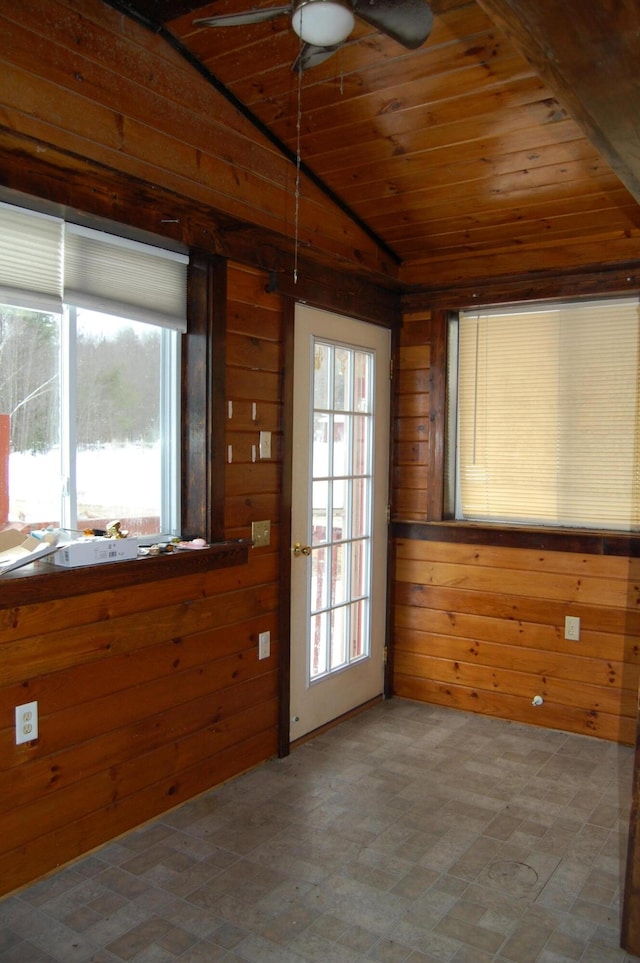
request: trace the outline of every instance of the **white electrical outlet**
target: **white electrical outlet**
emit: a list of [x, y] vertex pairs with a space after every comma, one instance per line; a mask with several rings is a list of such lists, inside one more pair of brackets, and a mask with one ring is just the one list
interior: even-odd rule
[[16, 746], [17, 745], [38, 739], [38, 703], [35, 701], [15, 707]]
[[259, 632], [258, 639], [259, 650], [258, 657], [260, 660], [270, 657], [270, 631]]
[[565, 640], [580, 641], [580, 618], [572, 616], [565, 616]]

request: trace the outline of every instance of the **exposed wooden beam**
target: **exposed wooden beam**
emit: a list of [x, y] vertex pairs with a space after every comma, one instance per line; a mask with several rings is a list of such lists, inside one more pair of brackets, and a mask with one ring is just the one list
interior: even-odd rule
[[479, 4], [512, 41], [542, 77], [639, 203], [640, 196], [640, 8], [636, 0], [563, 0], [562, 4], [554, 0], [478, 0]]

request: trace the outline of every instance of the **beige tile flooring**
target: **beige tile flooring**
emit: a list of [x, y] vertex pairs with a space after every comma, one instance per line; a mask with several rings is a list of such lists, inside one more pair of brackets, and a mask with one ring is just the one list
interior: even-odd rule
[[519, 725], [393, 698], [298, 748], [287, 758], [270, 762], [164, 816], [0, 904], [0, 962], [5, 963], [248, 963], [446, 963], [623, 963], [638, 959], [619, 949], [620, 891], [623, 877], [633, 751], [590, 738]]

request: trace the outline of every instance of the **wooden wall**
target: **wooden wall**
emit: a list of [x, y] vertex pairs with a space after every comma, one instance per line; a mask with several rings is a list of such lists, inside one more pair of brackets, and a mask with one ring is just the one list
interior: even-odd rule
[[[72, 166], [79, 158], [109, 171], [117, 171], [174, 196], [147, 229], [183, 237], [188, 223], [177, 199], [185, 196], [211, 212], [192, 233], [190, 243], [210, 250], [225, 218], [257, 226], [284, 239], [294, 235], [295, 167], [262, 134], [160, 37], [97, 0], [21, 0], [16, 4], [3, 4], [0, 13], [0, 145], [39, 158], [51, 150], [64, 153]], [[390, 262], [363, 230], [331, 203], [319, 189], [302, 178], [298, 228], [300, 245], [342, 266], [386, 273]], [[108, 190], [96, 192], [94, 201], [107, 209], [118, 200]], [[64, 185], [56, 182], [52, 189], [62, 198]]]
[[[267, 292], [268, 262], [281, 266], [279, 242], [291, 260], [292, 170], [214, 91], [158, 39], [95, 0], [22, 0], [0, 12], [0, 169], [3, 184], [172, 237], [209, 252], [227, 255], [234, 240], [248, 255], [229, 265], [227, 280], [225, 399], [234, 405], [222, 442], [233, 454], [215, 482], [224, 489], [223, 528], [227, 537], [246, 537], [254, 520], [272, 520], [270, 548], [251, 550], [244, 565], [116, 587], [99, 586], [64, 597], [11, 603], [0, 593], [0, 896], [276, 752], [280, 592], [278, 551], [285, 520], [279, 514], [282, 474], [284, 297]], [[631, 697], [638, 679], [636, 563], [627, 557], [467, 544], [397, 534], [396, 530], [395, 690], [398, 694], [631, 742]], [[430, 313], [418, 310], [408, 313], [400, 344], [394, 464], [394, 519], [424, 523], [439, 497], [430, 468], [442, 442], [442, 411], [433, 411], [433, 387], [443, 373], [433, 368]], [[367, 237], [305, 184], [300, 241], [322, 264], [354, 265], [354, 276], [390, 277], [388, 263]], [[36, 744], [14, 746], [13, 706], [35, 699], [40, 706], [40, 738]], [[561, 640], [560, 625], [566, 611], [583, 618], [583, 640], [577, 649]], [[354, 315], [366, 299], [361, 287], [336, 281], [336, 294]], [[252, 461], [260, 429], [273, 431], [273, 458], [268, 462]], [[257, 661], [257, 632], [271, 630], [271, 657]], [[542, 711], [529, 706], [534, 693], [546, 698]], [[317, 302], [302, 285], [296, 295]]]
[[395, 381], [393, 476], [393, 514], [395, 518], [422, 521], [427, 519], [427, 469], [429, 461], [429, 448], [433, 434], [431, 430], [429, 385], [431, 349], [429, 330], [430, 312], [416, 311], [405, 315], [404, 322], [399, 334], [398, 361]]
[[[441, 446], [445, 414], [430, 395], [443, 374], [433, 370], [435, 329], [428, 311], [409, 313], [401, 337], [395, 432], [395, 557], [394, 690], [397, 695], [527, 723], [583, 733], [629, 744], [634, 743], [640, 663], [640, 563], [621, 539], [567, 539], [560, 543], [530, 531], [519, 546], [498, 530], [493, 536], [463, 525], [456, 529], [411, 523], [427, 521], [431, 502], [429, 460], [437, 455], [430, 437], [437, 434]], [[580, 642], [564, 640], [564, 615], [579, 615], [582, 625]], [[531, 706], [535, 695], [543, 696], [544, 706]]]
[[[268, 518], [273, 522], [271, 547], [249, 550], [247, 564], [104, 590], [89, 590], [73, 597], [7, 606], [12, 587], [6, 582], [0, 595], [0, 896], [149, 818], [266, 759], [276, 753], [278, 706], [278, 611], [280, 596], [277, 552], [279, 469], [281, 298], [265, 294], [266, 276], [236, 266], [229, 269], [229, 396], [234, 401], [234, 419], [227, 422], [226, 443], [233, 445], [234, 459], [227, 472], [225, 515], [228, 538], [248, 538], [252, 519]], [[14, 706], [37, 699], [40, 717], [40, 737], [36, 743], [15, 746]], [[259, 425], [275, 432], [272, 461], [251, 463], [251, 451]], [[271, 657], [257, 661], [257, 635], [268, 629], [271, 634]], [[256, 402], [258, 421], [250, 420], [250, 402]]]
[[[232, 405], [231, 418], [227, 409], [226, 444], [232, 446], [232, 462], [226, 466], [225, 532], [230, 537], [251, 537], [251, 521], [271, 520], [271, 553], [277, 552], [279, 541], [279, 524], [281, 477], [283, 332], [282, 300], [277, 294], [267, 293], [264, 274], [254, 269], [230, 264], [228, 279], [227, 334], [227, 399]], [[259, 461], [259, 431], [272, 432], [272, 460]]]
[[[189, 501], [188, 522], [214, 514], [212, 530], [231, 540], [249, 538], [252, 521], [271, 520], [271, 545], [249, 550], [246, 564], [191, 573], [131, 584], [110, 565], [102, 576], [79, 575], [79, 586], [63, 594], [30, 592], [23, 572], [13, 588], [0, 584], [0, 895], [7, 893], [147, 819], [273, 755], [278, 749], [278, 703], [282, 582], [280, 576], [285, 308], [291, 301], [272, 289], [291, 277], [294, 168], [161, 40], [97, 0], [29, 0], [0, 12], [0, 185], [181, 241], [203, 260], [216, 255], [210, 277], [223, 281], [213, 296], [214, 346], [207, 344], [202, 365], [190, 358], [187, 409], [202, 419], [184, 429], [188, 449], [199, 447], [204, 423], [215, 436], [204, 441], [209, 463], [190, 493], [188, 470], [182, 482]], [[330, 308], [347, 307], [362, 316], [399, 310], [396, 296], [372, 283], [366, 275], [386, 274], [385, 260], [371, 240], [313, 186], [303, 183], [299, 241], [313, 261], [301, 257], [296, 296]], [[34, 700], [40, 705], [40, 738], [36, 743], [15, 746], [14, 706]], [[223, 430], [193, 395], [217, 374], [215, 410], [225, 409]], [[272, 458], [254, 461], [260, 430], [272, 431]], [[257, 661], [257, 635], [267, 629], [271, 635], [271, 657]], [[206, 338], [189, 337], [189, 354], [197, 354]]]

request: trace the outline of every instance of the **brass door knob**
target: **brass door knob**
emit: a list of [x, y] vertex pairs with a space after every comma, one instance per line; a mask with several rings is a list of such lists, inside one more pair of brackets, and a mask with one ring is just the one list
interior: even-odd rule
[[312, 548], [308, 545], [302, 546], [300, 542], [296, 542], [293, 547], [293, 553], [294, 557], [299, 557], [300, 555], [307, 556], [311, 554]]

